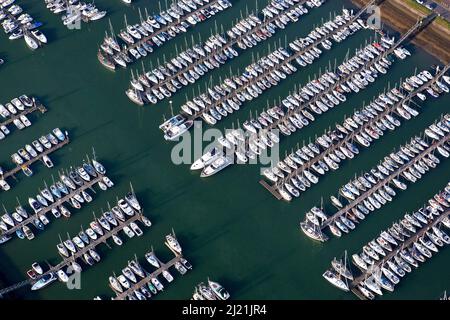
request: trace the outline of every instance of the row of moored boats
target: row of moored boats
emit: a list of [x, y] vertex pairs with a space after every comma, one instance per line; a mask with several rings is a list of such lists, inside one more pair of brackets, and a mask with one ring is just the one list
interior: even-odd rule
[[15, 0], [0, 0], [0, 20], [5, 33], [7, 34], [10, 40], [14, 40], [23, 38], [26, 44], [30, 49], [35, 50], [47, 43], [47, 38], [38, 28], [43, 25], [41, 22], [37, 21], [29, 14], [24, 12], [21, 6], [14, 4]]
[[[60, 255], [65, 259], [69, 259], [57, 272], [51, 271], [44, 274], [41, 267], [37, 263], [33, 263], [32, 268], [27, 273], [30, 278], [38, 280], [32, 286], [32, 290], [36, 290], [41, 289], [54, 281], [58, 280], [64, 283], [68, 282], [70, 274], [82, 272], [82, 267], [76, 260], [75, 255], [87, 266], [92, 266], [101, 261], [101, 256], [95, 249], [96, 246], [95, 241], [118, 226], [119, 222], [125, 224], [127, 219], [135, 214], [135, 210], [140, 213], [140, 205], [134, 194], [130, 193], [125, 196], [126, 200], [122, 199], [119, 200], [116, 207], [120, 209], [120, 213], [116, 215], [104, 213], [101, 217], [96, 219], [90, 223], [90, 227], [84, 230], [82, 229], [75, 237], [62, 241], [57, 245], [57, 249]], [[128, 225], [122, 226], [124, 231], [126, 228], [130, 231], [125, 232], [130, 238], [137, 234], [141, 236], [143, 232], [135, 222], [131, 222], [129, 227]], [[151, 222], [145, 217], [141, 216], [142, 223], [147, 227], [151, 226]], [[122, 245], [122, 241], [116, 233], [113, 237], [114, 242], [118, 245]], [[135, 224], [134, 228], [131, 224]]]
[[[448, 158], [450, 154], [449, 136], [450, 126], [450, 115], [446, 114], [437, 124], [433, 124], [428, 127], [438, 128], [440, 133], [439, 139], [435, 139], [432, 143], [441, 143], [431, 150], [431, 145], [418, 136], [412, 139], [410, 143], [400, 147], [398, 151], [390, 153], [374, 168], [344, 185], [339, 190], [339, 194], [353, 206], [335, 218], [330, 222], [328, 217], [318, 208], [314, 208], [306, 214], [306, 220], [299, 225], [306, 235], [315, 240], [323, 241], [324, 236], [321, 230], [322, 224], [326, 222], [332, 234], [339, 237], [344, 233], [348, 233], [356, 228], [356, 224], [363, 220], [371, 212], [392, 201], [397, 194], [393, 187], [399, 190], [405, 190], [407, 186], [403, 179], [412, 183], [418, 180], [431, 169], [436, 167], [441, 161], [434, 153], [434, 149], [444, 158]], [[331, 200], [338, 209], [344, 208], [344, 204], [338, 198], [333, 196]]]
[[[352, 261], [362, 272], [367, 274], [361, 282], [355, 288], [368, 299], [374, 299], [376, 295], [383, 295], [382, 289], [392, 292], [401, 279], [437, 252], [446, 245], [450, 244], [450, 238], [443, 227], [450, 229], [450, 219], [448, 215], [448, 209], [450, 205], [450, 184], [448, 184], [443, 192], [438, 193], [430, 200], [426, 206], [410, 214], [405, 214], [403, 218], [384, 231], [376, 238], [364, 245], [361, 252], [352, 255]], [[354, 280], [350, 267], [342, 261], [333, 260], [332, 265], [334, 270], [328, 270], [324, 273], [324, 277], [335, 286], [345, 291], [350, 291], [348, 281]]]
[[[30, 109], [36, 106], [36, 102], [35, 98], [30, 98], [26, 95], [21, 95], [4, 104], [0, 104], [0, 117], [3, 119], [2, 122], [10, 122], [11, 120], [17, 129], [21, 130], [31, 125], [31, 122], [26, 115]], [[10, 130], [8, 129], [7, 125], [0, 125], [0, 140], [3, 140], [6, 136], [10, 134]]]
[[77, 0], [45, 0], [46, 7], [54, 14], [62, 14], [62, 18], [63, 24], [69, 28], [72, 26], [79, 28], [79, 24], [81, 24], [81, 21], [96, 21], [101, 19], [106, 16], [107, 12], [103, 10], [99, 10], [94, 3], [87, 3]]
[[159, 47], [179, 34], [186, 32], [191, 27], [199, 23], [232, 6], [231, 2], [227, 0], [216, 0], [211, 2], [208, 0], [181, 0], [171, 4], [170, 8], [157, 14], [151, 15], [147, 15], [146, 19], [141, 19], [140, 23], [131, 25], [126, 23], [125, 29], [121, 30], [117, 36], [121, 42], [113, 35], [106, 34], [102, 44], [100, 45], [99, 58], [101, 63], [107, 67], [114, 70], [117, 65], [125, 68], [130, 63], [143, 57], [153, 52], [155, 48]]
[[[294, 94], [283, 100], [281, 105], [273, 107], [261, 113], [259, 121], [254, 119], [244, 122], [243, 126], [249, 135], [244, 134], [238, 129], [228, 131], [225, 136], [218, 138], [219, 150], [231, 149], [240, 163], [245, 163], [250, 159], [254, 159], [266, 149], [279, 142], [279, 138], [270, 128], [276, 123], [281, 132], [288, 135], [315, 120], [313, 113], [319, 115], [340, 103], [346, 101], [345, 93], [357, 92], [373, 82], [379, 71], [373, 67], [359, 71], [370, 61], [387, 49], [380, 45], [378, 50], [372, 43], [347, 62], [341, 65], [338, 73], [328, 72], [322, 75], [319, 79], [310, 82], [300, 90], [298, 94]], [[233, 163], [233, 159], [227, 151], [225, 155], [213, 148], [205, 153], [199, 160], [203, 171], [201, 176], [205, 177], [215, 174]], [[185, 129], [182, 115], [178, 115], [162, 125], [169, 129], [161, 128], [168, 134], [178, 135]], [[386, 74], [386, 69], [392, 62], [384, 58], [375, 64], [381, 70]], [[318, 95], [322, 95], [322, 100], [316, 99], [315, 104], [307, 102]], [[282, 190], [285, 199], [292, 199], [290, 192]], [[348, 88], [344, 83], [338, 83], [340, 79], [347, 77]], [[251, 136], [248, 142], [248, 149], [244, 148], [247, 136]], [[310, 106], [311, 112], [299, 106]], [[311, 173], [309, 180], [316, 180]], [[310, 153], [320, 152], [318, 148]], [[358, 72], [356, 77], [352, 72]], [[263, 119], [268, 122], [262, 124]], [[266, 171], [266, 176], [271, 174]], [[330, 89], [334, 89], [329, 94]]]
[[[285, 0], [273, 1], [270, 3], [277, 2], [284, 8], [274, 20], [279, 22], [275, 22], [263, 23], [262, 19], [256, 15], [252, 14], [238, 22], [233, 28], [224, 34], [218, 34], [210, 36], [204, 44], [198, 44], [188, 49], [166, 63], [153, 70], [138, 76], [137, 79], [132, 78], [131, 82], [131, 86], [126, 92], [127, 96], [134, 102], [140, 105], [147, 103], [156, 103], [160, 100], [167, 98], [185, 86], [194, 83], [201, 77], [210, 70], [218, 68], [229, 60], [233, 58], [239, 54], [233, 47], [234, 42], [243, 50], [255, 46], [260, 42], [270, 37], [280, 26], [284, 27], [287, 23], [294, 22], [284, 12], [295, 6], [296, 10], [300, 10], [301, 5], [297, 5], [291, 0]], [[236, 39], [230, 38], [230, 33], [236, 35]], [[307, 1], [311, 7], [316, 6], [314, 3]], [[321, 5], [317, 0], [317, 6]]]
[[[387, 129], [394, 130], [400, 123], [395, 114], [407, 121], [416, 116], [420, 113], [405, 101], [417, 95], [424, 95], [419, 92], [412, 96], [409, 92], [402, 92], [395, 88], [381, 94], [369, 105], [360, 110], [355, 111], [353, 115], [345, 119], [342, 124], [337, 124], [335, 129], [317, 138], [312, 142], [293, 152], [270, 169], [266, 169], [263, 173], [267, 179], [282, 185], [279, 189], [284, 199], [289, 201], [293, 196], [297, 197], [313, 184], [317, 183], [320, 177], [330, 170], [337, 170], [341, 161], [347, 158], [351, 159], [360, 152], [354, 141], [363, 147], [369, 147], [373, 141], [379, 139]], [[418, 74], [422, 79], [418, 79], [417, 85], [423, 86], [435, 78], [426, 70]], [[442, 86], [446, 86], [438, 81]]]
[[[73, 255], [77, 254], [81, 261], [89, 267], [101, 261], [101, 256], [95, 249], [95, 241], [100, 237], [110, 230], [115, 221], [118, 226], [117, 220], [112, 221], [110, 216], [107, 220], [103, 215], [101, 218], [91, 222], [90, 227], [85, 230], [81, 230], [77, 236], [60, 242], [57, 246], [58, 252], [64, 259], [71, 258], [71, 261], [67, 261], [57, 272], [51, 270], [45, 273], [40, 265], [36, 262], [32, 264], [32, 268], [27, 273], [31, 279], [36, 280], [33, 284], [31, 290], [40, 290], [56, 280], [66, 283], [69, 281], [69, 275], [82, 272], [82, 267]], [[129, 212], [137, 210], [141, 208], [136, 198], [131, 194], [126, 195], [127, 202], [126, 206], [121, 206], [119, 202], [126, 200], [120, 199], [117, 206], [122, 210], [120, 214], [121, 219], [125, 222], [128, 217], [133, 215]], [[151, 226], [150, 221], [142, 215], [141, 220], [145, 226]], [[116, 234], [115, 234], [116, 239], [114, 241], [119, 245], [123, 244]], [[136, 229], [142, 234], [142, 230], [136, 225]], [[134, 231], [130, 227], [126, 226], [124, 228], [129, 228], [134, 235]], [[110, 221], [111, 225], [108, 224]]]
[[[298, 70], [291, 62], [294, 58], [303, 67], [314, 62], [322, 54], [322, 50], [314, 44], [321, 39], [327, 37], [331, 34], [335, 35], [337, 41], [341, 41], [361, 28], [359, 24], [355, 22], [347, 28], [346, 23], [352, 19], [352, 14], [345, 9], [343, 15], [338, 15], [334, 19], [315, 29], [307, 36], [290, 43], [288, 48], [280, 48], [246, 67], [242, 75], [224, 79], [222, 84], [210, 88], [204, 93], [181, 105], [182, 113], [187, 116], [199, 115], [209, 124], [214, 125], [219, 121], [240, 108], [245, 101], [250, 101], [256, 98], [268, 89], [279, 84], [279, 82]], [[328, 50], [331, 49], [331, 41], [323, 39], [322, 46]], [[260, 119], [267, 125], [268, 121], [264, 119]]]
[[[20, 167], [23, 173], [28, 177], [33, 175], [33, 171], [30, 169], [28, 164], [41, 159], [45, 166], [49, 168], [53, 168], [53, 163], [47, 154], [49, 150], [60, 144], [68, 139], [68, 132], [62, 132], [60, 128], [55, 128], [50, 133], [43, 135], [39, 138], [35, 140], [30, 144], [26, 144], [23, 148], [18, 149], [18, 151], [12, 154], [11, 157], [12, 160], [15, 165]], [[25, 126], [30, 126], [31, 122], [24, 121]], [[3, 173], [3, 169], [0, 167], [0, 173]]]
[[103, 191], [113, 186], [113, 182], [105, 175], [106, 171], [103, 165], [94, 159], [92, 162], [84, 162], [82, 166], [73, 169], [67, 174], [64, 173], [59, 175], [59, 180], [55, 181], [49, 186], [45, 185], [36, 195], [28, 198], [28, 203], [34, 214], [30, 214], [20, 203], [11, 214], [6, 213], [1, 216], [0, 227], [4, 235], [0, 240], [1, 244], [11, 239], [11, 235], [14, 231], [18, 238], [31, 240], [36, 237], [28, 224], [32, 225], [38, 230], [43, 230], [50, 222], [46, 214], [50, 212], [56, 219], [62, 217], [71, 218], [71, 213], [66, 204], [75, 209], [80, 209], [82, 204], [92, 202], [92, 196], [85, 187], [87, 183], [94, 179], [98, 180], [97, 184]]
[[[173, 275], [169, 271], [170, 266], [161, 262], [152, 250], [145, 254], [145, 259], [152, 267], [156, 268], [155, 271], [149, 272], [141, 266], [139, 262], [136, 260], [129, 261], [127, 266], [121, 270], [121, 274], [112, 276], [109, 277], [109, 283], [114, 292], [118, 294], [127, 294], [126, 298], [129, 300], [146, 300], [157, 294], [159, 292], [164, 290], [164, 284], [158, 279], [158, 275], [162, 275], [167, 283], [171, 283], [174, 279]], [[179, 259], [172, 264], [176, 270], [182, 275], [186, 274], [188, 270], [192, 270], [192, 265], [183, 257], [179, 255]], [[176, 241], [179, 247], [177, 240], [171, 235], [167, 235], [166, 238], [170, 237], [172, 241]]]
[[208, 278], [207, 283], [202, 282], [198, 284], [195, 288], [193, 293], [192, 300], [227, 300], [230, 298], [230, 294], [228, 292], [219, 282], [213, 281]]

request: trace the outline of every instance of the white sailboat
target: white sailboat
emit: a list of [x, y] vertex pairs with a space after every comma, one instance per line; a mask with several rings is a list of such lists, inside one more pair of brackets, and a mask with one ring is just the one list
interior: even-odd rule
[[38, 42], [29, 35], [27, 34], [25, 34], [24, 37], [26, 43], [29, 48], [33, 50], [36, 50], [39, 46]]

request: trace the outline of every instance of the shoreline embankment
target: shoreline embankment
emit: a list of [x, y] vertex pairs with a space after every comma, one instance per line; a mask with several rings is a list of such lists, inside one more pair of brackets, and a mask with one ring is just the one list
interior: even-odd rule
[[[450, 63], [450, 28], [449, 28], [435, 20], [424, 30], [417, 35], [412, 41], [412, 42], [437, 58], [443, 63], [446, 64]], [[380, 6], [382, 23], [385, 23], [400, 33], [404, 33], [420, 19], [426, 16], [426, 13], [401, 0], [385, 0]], [[356, 5], [361, 7], [368, 3], [371, 0], [350, 0]]]

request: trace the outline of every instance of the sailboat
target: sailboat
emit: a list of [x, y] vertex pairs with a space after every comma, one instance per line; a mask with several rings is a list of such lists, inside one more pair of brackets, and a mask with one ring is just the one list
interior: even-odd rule
[[364, 283], [368, 289], [369, 289], [373, 292], [379, 295], [383, 295], [383, 292], [382, 292], [380, 287], [374, 278], [374, 277], [372, 274], [371, 276], [366, 279], [365, 279]]
[[154, 254], [153, 252], [149, 252], [145, 254], [145, 256], [146, 260], [153, 266], [156, 268], [160, 268], [160, 264], [158, 260]]
[[331, 263], [332, 266], [335, 270], [337, 272], [342, 276], [350, 280], [353, 280], [353, 276], [351, 272], [347, 266], [347, 252], [345, 251], [344, 261], [341, 260], [343, 259], [337, 260], [335, 257]]
[[327, 270], [323, 275], [324, 278], [332, 284], [338, 288], [344, 291], [349, 291], [349, 288], [346, 282], [345, 282], [341, 279], [339, 274], [337, 274], [330, 270]]
[[27, 45], [30, 49], [35, 50], [36, 50], [39, 46], [38, 42], [34, 39], [28, 34], [24, 34], [24, 38]]

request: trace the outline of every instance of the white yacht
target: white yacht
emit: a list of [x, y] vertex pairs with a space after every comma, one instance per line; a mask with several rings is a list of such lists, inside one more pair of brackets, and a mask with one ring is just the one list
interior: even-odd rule
[[64, 283], [67, 283], [69, 281], [69, 277], [68, 276], [64, 270], [61, 269], [57, 271], [57, 275], [59, 280]]
[[223, 155], [222, 153], [218, 147], [212, 147], [210, 150], [205, 153], [191, 165], [190, 169], [193, 170], [198, 170], [202, 169], [212, 163], [214, 160]]
[[179, 254], [181, 254], [182, 250], [182, 249], [176, 238], [173, 235], [169, 234], [170, 235], [166, 235], [166, 243], [168, 247], [174, 251]]
[[139, 212], [142, 208], [134, 193], [130, 192], [125, 196], [125, 199], [135, 210]]
[[56, 277], [54, 273], [50, 273], [42, 276], [42, 278], [35, 283], [33, 285], [31, 288], [32, 291], [38, 290], [43, 288], [58, 279], [57, 276]]
[[183, 117], [182, 118], [181, 114], [170, 119], [161, 125], [160, 126], [160, 130], [161, 128], [164, 132], [164, 137], [166, 140], [173, 141], [186, 132], [193, 125], [193, 121], [192, 120], [188, 120]]
[[123, 291], [123, 289], [121, 285], [118, 280], [114, 277], [110, 276], [109, 278], [109, 282], [112, 289], [120, 293], [124, 292]]
[[45, 44], [47, 43], [47, 39], [45, 35], [40, 31], [36, 29], [37, 30], [34, 30], [30, 31], [33, 36], [40, 42]]
[[230, 298], [230, 294], [218, 283], [210, 280], [208, 278], [208, 284], [209, 286], [217, 297], [221, 300], [226, 300]]
[[213, 161], [211, 164], [204, 168], [201, 174], [201, 177], [208, 177], [214, 175], [228, 166], [232, 163], [231, 159], [224, 155], [222, 155]]
[[29, 48], [33, 50], [36, 50], [39, 46], [38, 42], [29, 35], [27, 34], [25, 34], [24, 37], [26, 43]]
[[145, 254], [145, 256], [146, 260], [153, 266], [158, 269], [159, 267], [160, 269], [160, 264], [157, 258], [156, 257], [153, 252], [149, 252]]

